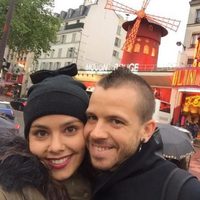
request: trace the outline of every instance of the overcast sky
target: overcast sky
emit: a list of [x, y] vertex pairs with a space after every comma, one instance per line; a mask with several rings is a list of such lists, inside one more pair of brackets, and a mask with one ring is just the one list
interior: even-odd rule
[[[188, 18], [189, 10], [190, 6], [189, 5], [190, 0], [151, 0], [146, 10], [146, 13], [157, 15], [174, 19], [181, 20], [181, 23], [179, 28], [177, 32], [171, 31], [169, 29], [169, 31], [168, 35], [162, 38], [159, 52], [158, 65], [159, 67], [174, 66], [176, 65], [177, 60], [178, 52], [182, 51], [181, 47], [176, 45], [176, 42], [179, 41], [183, 42], [184, 40], [185, 31]], [[84, 0], [54, 0], [55, 4], [55, 11], [59, 13], [59, 12], [63, 10], [67, 11], [70, 8], [77, 8], [80, 6], [79, 5], [83, 4]], [[119, 2], [132, 8], [137, 10], [140, 9], [142, 4], [143, 0], [116, 0]]]

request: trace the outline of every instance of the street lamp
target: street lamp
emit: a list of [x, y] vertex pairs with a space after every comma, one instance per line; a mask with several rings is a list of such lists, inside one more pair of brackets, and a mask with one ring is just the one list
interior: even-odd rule
[[176, 44], [178, 46], [182, 46], [184, 51], [185, 51], [186, 47], [181, 41], [177, 41]]

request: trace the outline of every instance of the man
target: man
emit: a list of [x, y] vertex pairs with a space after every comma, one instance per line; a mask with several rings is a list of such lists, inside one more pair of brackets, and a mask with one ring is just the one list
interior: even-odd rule
[[[155, 102], [153, 93], [151, 87], [140, 77], [132, 73], [127, 68], [119, 68], [106, 76], [98, 82], [94, 91], [91, 96], [89, 106], [87, 110], [88, 121], [87, 121], [84, 132], [91, 159], [92, 164], [99, 172], [96, 178], [96, 183], [94, 187], [93, 200], [157, 200], [161, 200], [164, 192], [164, 186], [170, 174], [176, 166], [168, 161], [164, 160], [157, 152], [163, 147], [154, 136], [152, 138], [157, 123], [151, 118], [154, 112]], [[180, 190], [179, 197], [175, 200], [199, 200], [200, 194], [200, 182], [195, 178], [190, 178]], [[173, 200], [170, 198], [164, 198], [168, 200]]]

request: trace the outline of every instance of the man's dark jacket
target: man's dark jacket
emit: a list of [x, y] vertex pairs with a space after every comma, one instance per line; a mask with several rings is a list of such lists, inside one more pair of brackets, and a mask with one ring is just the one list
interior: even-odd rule
[[[172, 163], [164, 159], [155, 152], [159, 151], [161, 147], [162, 148], [158, 141], [153, 137], [149, 141], [149, 142], [143, 145], [142, 150], [134, 155], [122, 164], [118, 169], [113, 172], [104, 172], [99, 174], [96, 180], [96, 184], [94, 190], [93, 196], [93, 200], [161, 200], [162, 189], [165, 182], [170, 173], [176, 166]], [[200, 182], [196, 178], [192, 178], [187, 181], [183, 186], [180, 191], [178, 200], [200, 200]], [[173, 200], [171, 199], [165, 199], [168, 200]]]

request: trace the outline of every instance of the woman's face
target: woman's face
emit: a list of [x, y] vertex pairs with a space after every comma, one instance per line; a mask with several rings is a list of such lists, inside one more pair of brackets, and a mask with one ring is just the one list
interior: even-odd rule
[[41, 161], [48, 165], [51, 170], [54, 179], [59, 180], [64, 180], [69, 178], [77, 169], [80, 165], [84, 157], [85, 149], [85, 143], [83, 135], [83, 131], [84, 125], [80, 120], [74, 117], [65, 115], [49, 115], [37, 119], [33, 122], [30, 128], [29, 137], [29, 143], [30, 151], [34, 154], [39, 157]]

